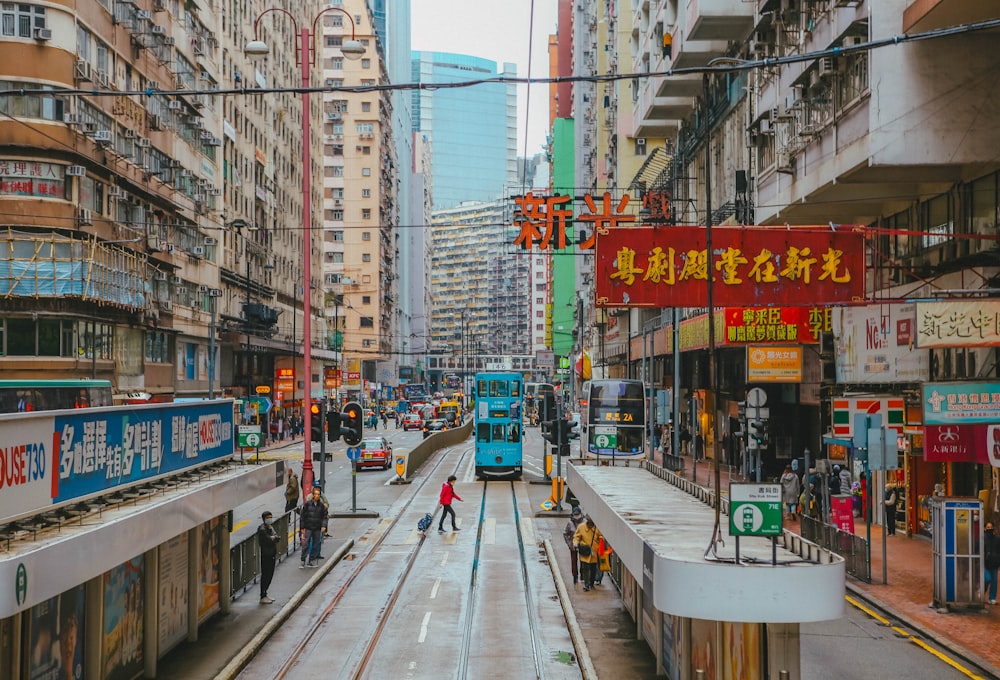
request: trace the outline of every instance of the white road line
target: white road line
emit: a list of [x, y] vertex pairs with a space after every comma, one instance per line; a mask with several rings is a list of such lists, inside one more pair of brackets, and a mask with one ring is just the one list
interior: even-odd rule
[[441, 581], [440, 577], [435, 580], [435, 581], [430, 594], [430, 599], [435, 599], [440, 585]]
[[441, 567], [445, 566], [448, 560], [448, 557], [449, 553], [447, 552], [443, 552], [442, 560], [440, 564]]
[[496, 519], [491, 517], [484, 520], [483, 525], [481, 543], [492, 545], [496, 543]]
[[426, 612], [422, 622], [420, 632], [418, 638], [418, 642], [422, 643], [425, 641], [428, 630], [428, 624], [430, 620], [431, 616], [431, 611]]

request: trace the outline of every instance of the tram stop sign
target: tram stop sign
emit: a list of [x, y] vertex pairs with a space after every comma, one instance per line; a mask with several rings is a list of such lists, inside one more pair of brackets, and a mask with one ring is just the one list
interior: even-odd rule
[[238, 425], [238, 448], [256, 448], [262, 445], [261, 433], [259, 425]]
[[782, 533], [781, 485], [777, 484], [730, 484], [730, 516], [729, 526], [731, 536], [777, 536]]

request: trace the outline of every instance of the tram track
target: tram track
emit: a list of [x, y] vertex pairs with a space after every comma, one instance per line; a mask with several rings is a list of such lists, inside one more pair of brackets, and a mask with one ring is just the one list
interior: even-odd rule
[[[401, 521], [406, 512], [418, 497], [420, 492], [449, 458], [442, 455], [433, 465], [427, 475], [423, 477], [416, 489], [402, 505], [394, 518], [369, 549], [321, 612], [293, 646], [274, 676], [275, 680], [281, 680], [289, 677], [300, 661], [306, 656], [316, 637], [323, 629], [353, 583], [364, 572], [364, 568], [378, 556], [379, 549], [392, 529]], [[410, 571], [426, 538], [422, 537], [415, 549], [411, 551], [404, 568], [404, 576], [392, 591], [387, 605], [380, 614], [377, 625], [356, 669], [351, 674], [352, 678], [362, 678], [394, 605]], [[467, 447], [462, 452], [455, 467], [456, 472], [474, 449]], [[252, 663], [253, 657], [249, 657], [245, 666], [240, 671], [240, 675]]]

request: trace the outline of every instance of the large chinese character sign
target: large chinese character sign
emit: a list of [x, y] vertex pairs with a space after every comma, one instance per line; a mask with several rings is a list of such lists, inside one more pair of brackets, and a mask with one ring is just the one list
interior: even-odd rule
[[622, 228], [596, 230], [596, 305], [600, 307], [697, 307], [707, 305], [707, 287], [709, 267], [713, 274], [713, 305], [718, 306], [818, 305], [863, 300], [865, 295], [864, 232], [857, 227], [714, 227], [711, 258], [706, 253], [706, 229], [698, 226]]

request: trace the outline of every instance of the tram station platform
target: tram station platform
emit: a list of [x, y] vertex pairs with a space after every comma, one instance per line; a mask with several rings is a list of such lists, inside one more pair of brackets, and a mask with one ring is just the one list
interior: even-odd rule
[[[788, 671], [791, 679], [799, 676], [799, 623], [840, 619], [845, 607], [845, 566], [842, 558], [787, 531], [775, 539], [743, 536], [738, 542], [728, 534], [728, 512], [721, 513], [718, 529], [710, 491], [646, 461], [632, 461], [630, 465], [573, 464], [568, 469], [567, 484], [613, 547], [624, 568], [621, 578], [623, 604], [634, 615], [637, 636], [645, 639], [658, 658], [658, 669], [669, 674], [679, 666], [693, 672], [707, 663], [725, 663], [734, 667], [759, 664], [766, 658], [765, 677], [777, 677], [778, 671]], [[743, 640], [736, 648], [721, 641], [736, 637]], [[721, 658], [730, 653], [741, 653], [740, 659]]]

